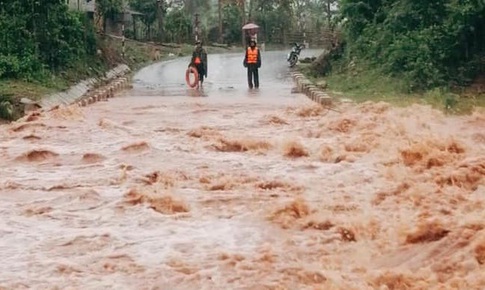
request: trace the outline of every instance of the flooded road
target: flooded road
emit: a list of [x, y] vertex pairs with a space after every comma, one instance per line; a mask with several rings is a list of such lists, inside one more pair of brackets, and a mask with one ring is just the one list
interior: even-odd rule
[[[188, 88], [185, 81], [185, 74], [190, 58], [186, 57], [147, 67], [141, 70], [134, 78], [134, 87], [137, 92], [136, 97], [145, 96], [196, 96], [227, 99], [233, 101], [236, 97], [245, 100], [247, 96], [265, 95], [265, 99], [269, 97], [284, 98], [288, 96], [293, 86], [291, 79], [285, 52], [263, 52], [262, 57], [262, 66], [259, 71], [261, 85], [259, 90], [249, 90], [248, 87], [246, 70], [243, 66], [244, 53], [231, 53], [219, 55], [211, 55], [209, 50], [208, 78], [205, 81], [202, 90], [196, 90]], [[322, 51], [310, 49], [302, 51], [301, 58], [316, 56]]]
[[209, 55], [209, 77], [201, 94], [186, 88], [184, 74], [188, 60], [182, 59], [145, 68], [134, 77], [134, 87], [113, 99], [82, 108], [68, 107], [0, 127], [0, 260], [0, 289], [399, 289], [483, 289], [485, 282], [485, 115], [483, 111], [464, 117], [450, 117], [426, 107], [393, 108], [384, 103], [342, 104], [338, 112], [321, 109], [301, 94], [293, 94], [284, 52], [264, 52], [259, 91], [248, 91], [241, 55]]

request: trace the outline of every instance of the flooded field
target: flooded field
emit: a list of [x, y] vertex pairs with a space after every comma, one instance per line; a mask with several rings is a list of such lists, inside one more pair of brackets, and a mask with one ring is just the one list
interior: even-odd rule
[[171, 75], [169, 67], [186, 67], [184, 60], [149, 67], [136, 76], [134, 88], [113, 99], [84, 108], [70, 107], [31, 116], [15, 123], [0, 126], [0, 259], [0, 289], [346, 289], [484, 289], [485, 278], [485, 111], [462, 117], [450, 117], [422, 105], [399, 109], [383, 103], [343, 104], [335, 111], [324, 110], [302, 95], [290, 93], [292, 85], [285, 72], [284, 54], [263, 54], [261, 90], [248, 92], [240, 56], [215, 56], [203, 94], [187, 91], [180, 71]]

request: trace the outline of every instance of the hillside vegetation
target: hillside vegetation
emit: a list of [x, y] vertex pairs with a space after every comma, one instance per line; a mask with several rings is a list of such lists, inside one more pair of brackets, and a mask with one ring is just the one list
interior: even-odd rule
[[52, 72], [58, 72], [75, 64], [80, 60], [96, 54], [96, 45], [94, 32], [84, 15], [71, 11], [67, 11], [68, 7], [54, 0], [32, 1], [17, 1], [7, 0], [0, 2], [0, 48], [0, 78], [21, 78], [27, 80], [39, 80], [45, 78]]
[[[314, 75], [325, 75], [333, 89], [365, 95], [376, 93], [411, 94], [423, 94], [434, 95], [438, 92], [450, 99], [450, 92], [465, 95], [469, 87], [485, 73], [485, 0], [467, 0], [463, 1], [445, 0], [416, 1], [410, 0], [343, 0], [339, 4], [339, 27], [342, 37], [335, 42], [334, 49], [326, 60], [315, 64], [313, 68]], [[483, 99], [483, 91], [478, 90], [478, 95], [473, 96]], [[446, 99], [448, 105], [457, 101]]]
[[[153, 60], [154, 51], [159, 51], [162, 58], [167, 57], [170, 52], [176, 55], [185, 55], [191, 51], [192, 44], [164, 47], [152, 42], [138, 42], [127, 39], [125, 46], [125, 54], [123, 58], [120, 38], [113, 38], [96, 31], [93, 21], [82, 11], [71, 10], [64, 1], [52, 0], [33, 1], [23, 0], [0, 0], [0, 119], [12, 120], [21, 116], [19, 100], [24, 97], [36, 100], [48, 94], [63, 90], [77, 82], [88, 77], [103, 75], [108, 70], [121, 63], [126, 63], [134, 69]], [[100, 16], [105, 19], [111, 17], [120, 11], [121, 1], [100, 0]]]

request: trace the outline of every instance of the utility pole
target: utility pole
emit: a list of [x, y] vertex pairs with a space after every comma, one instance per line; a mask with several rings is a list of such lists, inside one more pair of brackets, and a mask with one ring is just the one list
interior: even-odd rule
[[159, 37], [160, 43], [163, 42], [163, 1], [165, 0], [157, 0], [158, 7], [158, 19], [159, 33]]
[[195, 13], [195, 41], [198, 41], [200, 36], [199, 35], [199, 26], [200, 22], [199, 17], [199, 13]]
[[305, 46], [305, 48], [309, 48], [306, 46], [310, 46], [307, 44], [306, 31], [306, 14], [304, 11], [302, 14], [302, 22], [303, 38], [303, 43]]
[[[245, 6], [245, 0], [240, 0], [238, 1], [241, 7], [242, 21], [242, 25], [243, 27], [246, 23]], [[247, 45], [245, 39], [245, 33], [242, 33], [242, 40], [243, 46]]]
[[222, 33], [223, 35], [222, 26], [222, 0], [218, 0], [218, 8], [219, 32], [219, 43], [221, 43], [222, 45], [223, 39]]
[[[97, 32], [103, 32], [104, 34], [104, 18], [102, 14], [101, 16], [99, 9], [99, 5], [97, 1], [95, 1], [94, 4], [93, 19], [95, 24], [95, 28]], [[86, 1], [89, 2], [93, 0], [91, 0], [90, 1]]]
[[123, 13], [123, 17], [121, 26], [121, 30], [122, 46], [122, 58], [125, 58], [125, 20], [126, 10], [125, 6], [123, 6], [122, 13]]

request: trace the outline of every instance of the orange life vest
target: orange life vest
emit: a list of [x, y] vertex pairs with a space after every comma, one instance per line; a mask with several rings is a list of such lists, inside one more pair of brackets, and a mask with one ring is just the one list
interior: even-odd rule
[[197, 56], [194, 61], [195, 64], [200, 64], [201, 62], [201, 61], [200, 57]]
[[248, 47], [247, 52], [247, 63], [250, 64], [256, 64], [258, 59], [258, 48], [253, 49], [250, 47]]

